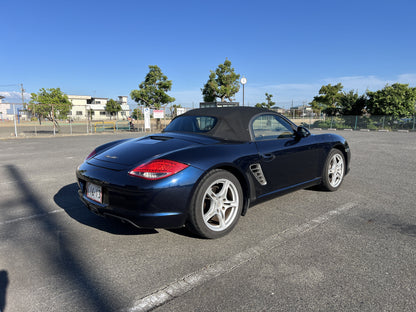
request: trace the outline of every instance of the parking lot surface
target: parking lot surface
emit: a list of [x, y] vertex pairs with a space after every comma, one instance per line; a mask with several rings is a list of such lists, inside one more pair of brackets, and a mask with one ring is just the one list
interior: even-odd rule
[[340, 132], [349, 142], [352, 153], [351, 169], [339, 191], [332, 193], [313, 190], [302, 190], [261, 203], [251, 208], [229, 235], [217, 240], [205, 240], [194, 237], [185, 230], [145, 230], [96, 216], [87, 210], [77, 197], [75, 170], [95, 146], [113, 140], [138, 135], [133, 133], [46, 138], [0, 140], [0, 311], [246, 311], [413, 311], [416, 304], [416, 211], [415, 207], [416, 133]]

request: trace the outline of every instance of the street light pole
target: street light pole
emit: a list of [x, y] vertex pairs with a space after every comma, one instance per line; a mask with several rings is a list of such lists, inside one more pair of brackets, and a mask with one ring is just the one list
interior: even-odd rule
[[247, 84], [247, 79], [243, 76], [240, 81], [243, 86], [243, 107], [244, 105], [244, 89], [246, 82]]

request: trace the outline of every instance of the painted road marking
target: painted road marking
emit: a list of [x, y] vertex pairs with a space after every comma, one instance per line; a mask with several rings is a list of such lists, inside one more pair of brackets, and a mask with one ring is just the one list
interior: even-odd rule
[[238, 267], [262, 254], [268, 252], [272, 249], [287, 241], [303, 234], [327, 222], [336, 216], [353, 208], [358, 205], [355, 203], [347, 203], [334, 210], [328, 212], [306, 223], [292, 227], [282, 232], [271, 236], [264, 240], [258, 245], [237, 254], [228, 259], [211, 264], [176, 281], [149, 295], [138, 300], [129, 308], [121, 310], [123, 312], [137, 312], [148, 311], [162, 305], [167, 302], [184, 294], [196, 287], [205, 283], [219, 276], [232, 271]]
[[55, 210], [43, 213], [33, 215], [24, 217], [21, 217], [5, 221], [1, 221], [0, 224], [1, 225], [11, 224], [17, 222], [29, 220], [41, 217], [47, 216], [52, 214], [59, 213], [65, 211], [62, 209], [58, 209], [56, 210]]

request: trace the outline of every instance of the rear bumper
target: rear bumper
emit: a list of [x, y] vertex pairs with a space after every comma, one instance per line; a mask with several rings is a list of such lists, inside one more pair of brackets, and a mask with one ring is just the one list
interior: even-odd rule
[[174, 211], [160, 212], [147, 212], [133, 211], [129, 209], [118, 208], [116, 209], [109, 208], [108, 205], [103, 205], [95, 202], [86, 197], [82, 190], [78, 190], [79, 196], [82, 201], [90, 211], [100, 216], [116, 218], [122, 221], [127, 222], [139, 228], [177, 228], [183, 226], [186, 220], [186, 214], [183, 212]]
[[[156, 181], [149, 181], [136, 177], [129, 176], [127, 172], [110, 170], [90, 165], [84, 163], [77, 171], [77, 176], [79, 188], [78, 193], [81, 200], [88, 208], [91, 211], [99, 215], [107, 217], [113, 217], [130, 223], [137, 227], [144, 228], [177, 228], [184, 225], [188, 215], [189, 205], [195, 186], [203, 172], [199, 169], [190, 167], [168, 178]], [[102, 187], [102, 203], [97, 202], [87, 197], [85, 193], [87, 181]]]

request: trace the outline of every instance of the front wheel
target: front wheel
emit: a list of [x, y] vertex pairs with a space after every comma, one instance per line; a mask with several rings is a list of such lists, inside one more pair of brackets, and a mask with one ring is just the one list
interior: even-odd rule
[[336, 191], [340, 186], [343, 180], [345, 173], [345, 159], [343, 154], [340, 150], [336, 149], [332, 149], [328, 155], [323, 171], [322, 181], [322, 185], [323, 189], [330, 191]]
[[241, 186], [237, 178], [229, 172], [224, 170], [213, 170], [204, 177], [199, 184], [192, 198], [187, 226], [191, 231], [200, 236], [206, 238], [218, 238], [227, 234], [234, 228], [241, 214], [243, 203], [243, 194]]

